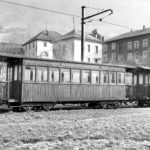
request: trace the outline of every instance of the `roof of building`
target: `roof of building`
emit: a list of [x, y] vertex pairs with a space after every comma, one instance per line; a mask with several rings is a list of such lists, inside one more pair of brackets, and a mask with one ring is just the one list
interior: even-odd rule
[[[73, 30], [69, 32], [54, 40], [55, 41], [57, 41], [66, 39], [71, 38], [81, 38], [81, 31], [75, 30]], [[85, 33], [85, 40], [89, 41], [88, 40], [95, 42], [103, 42], [101, 40], [89, 34]]]
[[145, 29], [133, 31], [125, 33], [115, 37], [109, 39], [104, 42], [109, 42], [118, 40], [132, 37], [139, 36], [147, 34], [150, 34], [150, 28], [145, 28]]
[[51, 31], [45, 30], [41, 32], [29, 40], [22, 45], [25, 45], [32, 42], [36, 40], [49, 41], [51, 42], [57, 38], [61, 36], [61, 34], [55, 31]]

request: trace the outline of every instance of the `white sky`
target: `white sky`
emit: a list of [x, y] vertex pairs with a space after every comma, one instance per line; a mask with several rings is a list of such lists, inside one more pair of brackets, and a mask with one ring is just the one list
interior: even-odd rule
[[[72, 14], [81, 16], [81, 6], [83, 5], [96, 8], [103, 9], [112, 9], [114, 13], [103, 21], [106, 21], [131, 27], [131, 28], [136, 29], [141, 29], [143, 25], [150, 28], [150, 0], [6, 0], [9, 1], [29, 5], [43, 8]], [[63, 34], [68, 32], [73, 29], [73, 18], [71, 17], [58, 14], [51, 13], [13, 5], [0, 2], [0, 32], [2, 26], [5, 30], [5, 34], [3, 37], [1, 31], [0, 36], [0, 41], [4, 41], [24, 43], [27, 40], [41, 31], [45, 29], [45, 24], [47, 24], [47, 29], [59, 32]], [[100, 22], [94, 22], [85, 24], [85, 31], [90, 32], [96, 28], [99, 32], [107, 38], [113, 37], [122, 33], [130, 31], [130, 29], [121, 28], [116, 26], [114, 26]], [[75, 17], [75, 27], [80, 30], [80, 19]], [[92, 14], [97, 12], [87, 8], [85, 10], [85, 16]]]

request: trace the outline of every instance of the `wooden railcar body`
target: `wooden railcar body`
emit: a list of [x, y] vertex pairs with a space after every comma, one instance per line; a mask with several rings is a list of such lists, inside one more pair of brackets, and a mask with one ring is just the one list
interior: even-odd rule
[[[5, 59], [7, 63], [7, 94], [8, 104], [12, 106], [30, 106], [54, 104], [61, 103], [61, 104], [70, 103], [91, 103], [123, 101], [129, 100], [126, 97], [126, 88], [125, 79], [126, 67], [117, 65], [97, 64], [84, 63], [76, 62], [62, 61], [41, 59], [37, 58], [27, 58], [23, 56], [17, 56], [4, 55]], [[50, 81], [50, 68], [57, 68], [59, 75], [58, 74], [59, 80], [56, 82]], [[46, 68], [46, 80], [42, 81], [38, 81], [38, 76], [37, 76], [39, 68]], [[32, 79], [34, 75], [34, 80], [29, 81], [25, 79], [30, 75], [26, 70], [27, 66], [29, 68], [34, 68], [34, 74], [32, 71]], [[79, 83], [74, 83], [72, 78], [73, 71], [77, 70], [79, 73]], [[68, 82], [63, 82], [63, 77], [61, 73], [62, 70], [67, 70], [69, 73], [69, 77]], [[106, 83], [101, 83], [102, 72], [106, 72], [108, 75]], [[87, 79], [88, 81], [87, 83], [83, 82], [84, 78], [82, 75], [85, 73], [86, 75], [86, 70], [89, 74]], [[115, 75], [113, 79], [116, 82], [112, 83], [109, 82], [110, 78], [109, 74], [114, 73]], [[122, 77], [123, 83], [118, 82], [118, 73], [122, 73]], [[92, 83], [94, 73], [97, 73], [98, 78], [96, 78], [96, 83]], [[31, 78], [31, 71], [30, 76]]]

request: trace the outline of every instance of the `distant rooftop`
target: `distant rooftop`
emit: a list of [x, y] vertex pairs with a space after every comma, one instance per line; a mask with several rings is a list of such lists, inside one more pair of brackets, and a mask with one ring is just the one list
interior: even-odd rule
[[41, 32], [29, 40], [22, 45], [25, 45], [32, 42], [36, 40], [40, 40], [49, 41], [51, 42], [57, 38], [61, 36], [61, 34], [55, 31], [51, 31], [45, 30]]
[[[81, 31], [75, 30], [73, 30], [65, 34], [54, 40], [54, 41], [65, 40], [63, 39], [74, 38], [81, 38]], [[85, 33], [85, 40], [87, 40], [88, 42], [88, 40], [96, 42], [103, 42], [101, 40], [89, 34]]]
[[23, 54], [24, 52], [23, 53], [23, 48], [21, 44], [11, 43], [7, 43], [1, 42], [0, 45], [0, 52], [12, 54]]
[[150, 28], [143, 28], [142, 30], [138, 30], [125, 33], [115, 37], [109, 39], [104, 42], [109, 42], [118, 40], [127, 38], [134, 37], [147, 34], [150, 34]]

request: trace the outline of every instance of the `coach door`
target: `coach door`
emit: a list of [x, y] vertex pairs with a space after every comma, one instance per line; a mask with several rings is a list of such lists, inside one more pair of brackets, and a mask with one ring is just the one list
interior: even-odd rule
[[8, 94], [7, 91], [8, 93], [8, 88], [7, 73], [7, 63], [3, 61], [0, 61], [0, 100], [4, 100], [7, 99], [8, 95]]
[[21, 67], [22, 69], [21, 65], [22, 66], [19, 60], [15, 59], [14, 60], [10, 60], [8, 64], [8, 73], [9, 89], [9, 98], [12, 99], [20, 100], [21, 96], [21, 81], [22, 71]]

